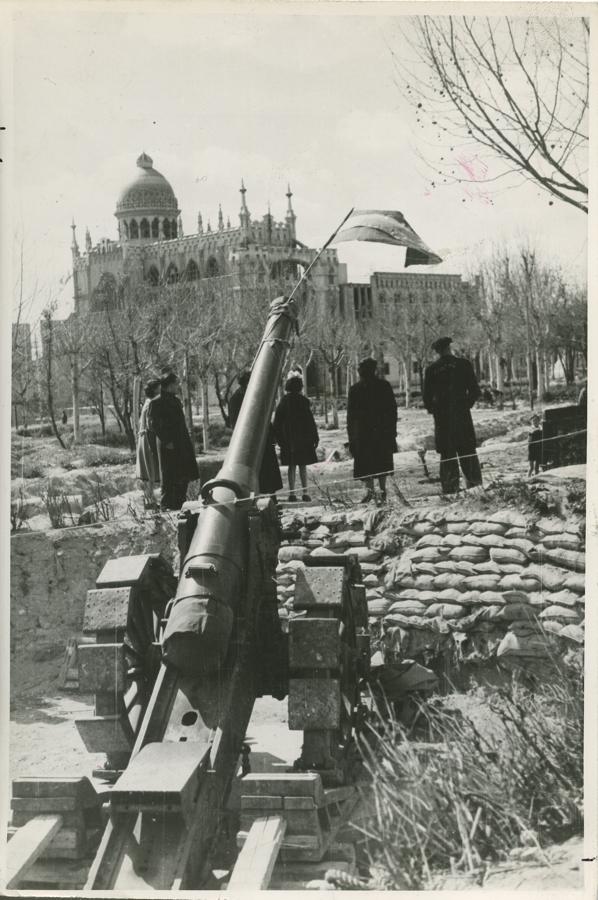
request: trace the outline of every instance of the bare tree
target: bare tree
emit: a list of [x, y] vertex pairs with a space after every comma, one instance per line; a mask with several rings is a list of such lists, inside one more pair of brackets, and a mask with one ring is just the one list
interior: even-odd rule
[[61, 447], [66, 450], [66, 446], [59, 432], [55, 416], [53, 387], [54, 337], [53, 306], [49, 305], [42, 313], [42, 339], [44, 347], [44, 352], [46, 399], [48, 411], [53, 431]]
[[[539, 185], [552, 196], [587, 213], [588, 203], [587, 166], [589, 76], [589, 22], [582, 18], [480, 16], [468, 17], [421, 16], [412, 18], [403, 35], [417, 54], [417, 61], [393, 54], [402, 87], [415, 108], [419, 126], [434, 130], [430, 137], [443, 148], [433, 165], [436, 174], [431, 187], [437, 187], [438, 178], [460, 182], [475, 181], [487, 183], [514, 172]], [[499, 175], [489, 174], [485, 163], [463, 155], [464, 148], [478, 145], [503, 162]], [[450, 160], [446, 162], [450, 143]]]

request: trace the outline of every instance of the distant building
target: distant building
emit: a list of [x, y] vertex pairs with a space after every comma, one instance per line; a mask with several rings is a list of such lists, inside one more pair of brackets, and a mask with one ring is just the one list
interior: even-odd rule
[[[214, 228], [197, 213], [197, 232], [184, 236], [178, 200], [168, 180], [153, 167], [153, 160], [143, 152], [137, 160], [137, 173], [122, 191], [116, 203], [115, 215], [118, 225], [118, 240], [104, 239], [94, 245], [87, 229], [84, 250], [79, 249], [73, 222], [72, 251], [74, 282], [75, 312], [82, 313], [116, 307], [124, 276], [128, 276], [132, 283], [153, 286], [229, 276], [233, 288], [240, 289], [244, 279], [251, 279], [253, 284], [279, 286], [281, 281], [295, 284], [299, 268], [308, 266], [316, 252], [298, 240], [290, 186], [286, 192], [287, 206], [284, 221], [276, 221], [270, 212], [257, 219], [252, 218], [247, 203], [247, 190], [241, 181], [241, 205], [236, 226], [226, 220], [220, 207]], [[326, 250], [310, 274], [309, 279], [318, 302], [337, 295], [339, 283], [346, 280], [346, 267], [338, 262], [336, 250]]]

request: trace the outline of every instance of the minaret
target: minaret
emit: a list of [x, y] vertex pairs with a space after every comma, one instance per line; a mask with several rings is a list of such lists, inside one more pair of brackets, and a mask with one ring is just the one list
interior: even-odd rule
[[242, 198], [240, 214], [239, 215], [241, 230], [247, 233], [249, 230], [251, 220], [249, 211], [246, 204], [246, 188], [242, 179], [240, 191]]
[[272, 218], [270, 201], [268, 201], [267, 212], [267, 234], [269, 243], [272, 243], [272, 223], [273, 219]]
[[207, 232], [210, 233], [211, 233], [211, 227], [210, 220], [208, 220], [207, 227]]
[[227, 217], [227, 220], [226, 227], [229, 231], [231, 228], [231, 226], [230, 217]]
[[290, 185], [288, 185], [286, 194], [288, 202], [286, 217], [286, 222], [290, 237], [294, 241], [296, 238], [296, 234], [295, 227], [296, 217], [292, 207], [292, 197], [293, 195], [291, 191]]
[[73, 219], [71, 224], [72, 234], [72, 240], [71, 247], [72, 255], [73, 259], [78, 258], [80, 255], [79, 248], [77, 242], [75, 230], [76, 226]]
[[178, 217], [177, 228], [177, 237], [183, 237], [183, 230], [182, 217], [180, 213], [179, 213]]
[[92, 242], [90, 232], [88, 226], [86, 229], [85, 240], [85, 244], [87, 253], [91, 252], [92, 248]]
[[224, 228], [224, 222], [221, 204], [219, 204], [218, 221], [218, 230], [223, 232]]
[[198, 234], [203, 234], [203, 221], [202, 217], [201, 212], [198, 212], [197, 219], [197, 224]]

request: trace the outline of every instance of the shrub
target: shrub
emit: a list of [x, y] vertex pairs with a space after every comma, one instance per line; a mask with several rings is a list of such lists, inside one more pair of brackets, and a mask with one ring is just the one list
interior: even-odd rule
[[[372, 777], [373, 815], [365, 830], [370, 839], [369, 850], [371, 869], [384, 872], [384, 881], [395, 889], [421, 890], [432, 885], [434, 876], [450, 868], [482, 873], [487, 864], [506, 859], [510, 851], [523, 844], [539, 847], [546, 842], [562, 840], [582, 831], [583, 739], [582, 663], [576, 658], [557, 672], [558, 678], [533, 690], [514, 680], [506, 690], [477, 689], [494, 718], [493, 727], [483, 728], [465, 713], [457, 717], [445, 708], [435, 713], [429, 727], [440, 743], [426, 746], [409, 742], [405, 728], [391, 715], [377, 712], [362, 745], [365, 764]], [[420, 713], [430, 715], [422, 703]]]
[[56, 529], [67, 527], [77, 524], [78, 517], [73, 511], [68, 496], [63, 492], [59, 492], [49, 486], [46, 492], [40, 492], [40, 496], [46, 508], [52, 527]]

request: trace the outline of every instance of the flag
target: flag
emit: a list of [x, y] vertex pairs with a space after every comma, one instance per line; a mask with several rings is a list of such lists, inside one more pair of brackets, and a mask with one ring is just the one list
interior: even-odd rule
[[436, 264], [442, 262], [442, 258], [429, 249], [408, 223], [401, 212], [389, 210], [354, 210], [335, 237], [335, 242], [348, 241], [365, 241], [382, 243], [407, 247], [405, 267], [412, 265], [423, 265]]

